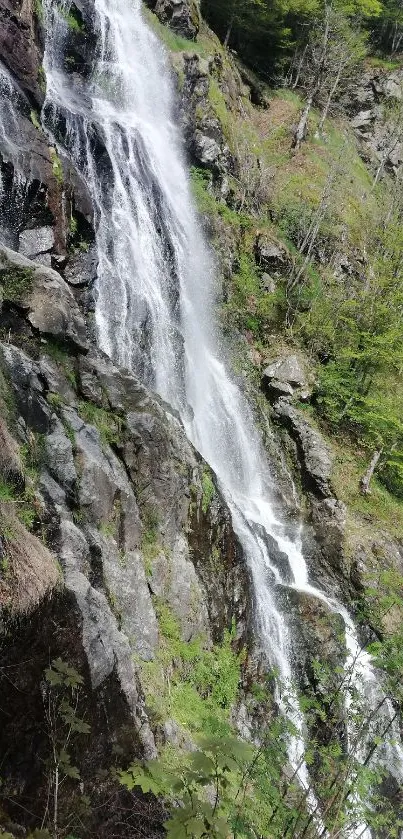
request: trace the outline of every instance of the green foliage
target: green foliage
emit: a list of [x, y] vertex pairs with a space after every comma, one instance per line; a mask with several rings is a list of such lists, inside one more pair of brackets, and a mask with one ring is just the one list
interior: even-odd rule
[[59, 801], [61, 785], [68, 781], [80, 781], [80, 769], [72, 763], [71, 750], [81, 737], [86, 736], [90, 733], [90, 726], [78, 713], [79, 707], [82, 697], [83, 678], [77, 670], [59, 657], [53, 660], [44, 673], [45, 684], [43, 692], [44, 709], [50, 748], [49, 759], [49, 793], [53, 799], [53, 815], [52, 832], [54, 836], [59, 836]]
[[34, 9], [37, 20], [42, 24], [44, 20], [44, 16], [43, 1], [41, 0], [34, 0]]
[[[233, 737], [221, 737], [218, 742], [215, 738], [204, 738], [200, 750], [191, 754], [188, 765], [179, 773], [169, 772], [158, 760], [132, 764], [120, 777], [121, 783], [130, 790], [139, 785], [144, 794], [150, 792], [156, 795], [163, 795], [170, 800], [169, 818], [164, 825], [169, 839], [227, 839], [230, 831], [230, 826], [226, 818], [224, 799], [234, 773], [241, 774], [251, 754], [251, 748]], [[208, 787], [214, 788], [214, 802], [210, 801], [205, 792]], [[178, 808], [177, 803], [178, 798], [182, 805]]]
[[160, 639], [158, 651], [154, 662], [142, 662], [142, 683], [145, 690], [149, 712], [158, 720], [173, 718], [181, 726], [190, 733], [197, 736], [207, 732], [227, 734], [232, 730], [229, 721], [230, 709], [235, 701], [240, 677], [240, 669], [243, 656], [233, 650], [235, 628], [225, 633], [221, 644], [214, 644], [211, 649], [205, 649], [203, 639], [198, 636], [186, 642], [182, 640], [179, 622], [168, 605], [156, 597], [154, 603], [159, 625]]
[[[33, 489], [27, 484], [25, 488], [21, 490], [17, 490], [13, 485], [6, 482], [0, 477], [0, 500], [13, 507], [14, 512], [19, 520], [28, 530], [32, 530], [37, 517], [37, 512], [35, 506], [35, 495]], [[8, 541], [12, 541], [15, 537], [11, 527], [8, 539]]]

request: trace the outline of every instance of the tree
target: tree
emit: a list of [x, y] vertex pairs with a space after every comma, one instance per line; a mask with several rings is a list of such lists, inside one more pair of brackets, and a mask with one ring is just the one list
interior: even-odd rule
[[312, 29], [308, 42], [302, 49], [300, 60], [297, 64], [296, 84], [307, 92], [307, 98], [293, 137], [293, 149], [298, 150], [306, 136], [309, 117], [313, 104], [321, 108], [321, 116], [318, 128], [318, 133], [322, 132], [324, 124], [336, 94], [348, 85], [354, 71], [366, 54], [366, 34], [356, 30], [351, 24], [345, 12], [326, 5], [323, 15]]

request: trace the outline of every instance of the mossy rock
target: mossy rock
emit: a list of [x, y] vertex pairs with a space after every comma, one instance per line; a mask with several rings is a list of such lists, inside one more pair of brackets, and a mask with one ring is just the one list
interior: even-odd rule
[[5, 266], [0, 263], [0, 286], [1, 302], [5, 302], [16, 303], [22, 305], [26, 302], [30, 295], [33, 287], [33, 270], [28, 268], [24, 268], [7, 264]]

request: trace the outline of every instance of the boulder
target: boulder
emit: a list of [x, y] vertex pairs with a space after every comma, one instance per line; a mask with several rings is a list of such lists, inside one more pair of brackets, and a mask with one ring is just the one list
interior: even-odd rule
[[95, 247], [91, 247], [87, 252], [81, 251], [72, 255], [69, 259], [63, 273], [66, 280], [70, 285], [77, 287], [82, 287], [88, 285], [92, 285], [97, 276], [97, 269], [98, 259]]
[[204, 135], [200, 130], [196, 130], [194, 134], [194, 153], [201, 164], [206, 165], [214, 163], [219, 159], [221, 152], [220, 147], [214, 138]]
[[257, 236], [255, 244], [255, 256], [258, 263], [265, 271], [276, 274], [283, 273], [288, 270], [290, 262], [290, 258], [286, 247], [274, 239], [267, 233], [262, 233]]
[[49, 335], [70, 343], [77, 349], [81, 351], [88, 349], [85, 323], [71, 290], [67, 284], [57, 272], [50, 268], [39, 266], [24, 256], [2, 246], [0, 250], [0, 282], [3, 287], [3, 300], [9, 301], [25, 310], [27, 319], [34, 329], [45, 335]]
[[291, 355], [286, 357], [280, 358], [271, 363], [264, 371], [263, 376], [263, 380], [271, 381], [276, 380], [287, 383], [293, 387], [305, 387], [307, 383], [307, 379], [297, 356]]

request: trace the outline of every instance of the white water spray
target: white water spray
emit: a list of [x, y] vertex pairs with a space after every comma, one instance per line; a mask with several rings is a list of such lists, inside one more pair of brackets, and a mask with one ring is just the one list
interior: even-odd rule
[[[376, 681], [368, 655], [360, 653], [354, 627], [346, 611], [308, 583], [308, 571], [297, 536], [292, 542], [282, 521], [276, 517], [272, 504], [273, 488], [265, 454], [245, 397], [230, 377], [220, 357], [212, 317], [212, 284], [214, 268], [197, 220], [181, 150], [181, 139], [174, 124], [173, 96], [166, 53], [142, 17], [140, 0], [94, 0], [101, 45], [91, 80], [84, 82], [64, 72], [62, 50], [67, 24], [51, 0], [46, 0], [48, 33], [45, 60], [47, 92], [43, 119], [86, 178], [95, 210], [96, 238], [99, 259], [96, 316], [100, 346], [118, 363], [131, 369], [181, 414], [188, 436], [215, 472], [232, 514], [233, 526], [242, 544], [252, 574], [256, 607], [256, 634], [269, 667], [275, 668], [289, 694], [287, 712], [279, 694], [278, 701], [298, 731], [290, 740], [289, 759], [307, 793], [307, 805], [315, 816], [319, 835], [326, 835], [304, 761], [304, 723], [292, 685], [289, 633], [275, 599], [276, 583], [317, 597], [345, 619], [349, 664], [354, 664], [352, 678], [373, 688]], [[280, 569], [270, 555], [270, 538], [274, 538], [287, 559], [288, 568]], [[350, 836], [365, 836], [365, 826], [358, 825]], [[58, 131], [63, 122], [63, 137]]]

